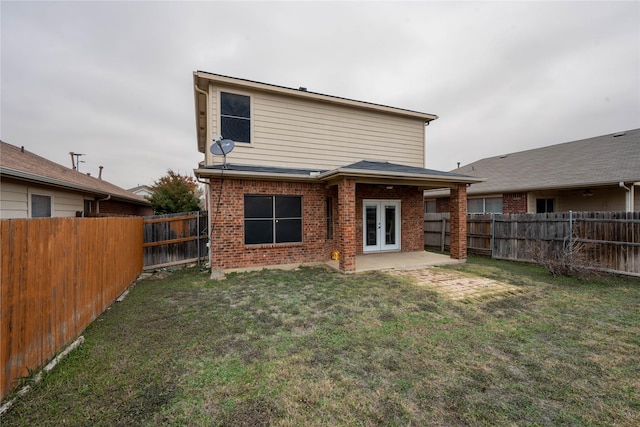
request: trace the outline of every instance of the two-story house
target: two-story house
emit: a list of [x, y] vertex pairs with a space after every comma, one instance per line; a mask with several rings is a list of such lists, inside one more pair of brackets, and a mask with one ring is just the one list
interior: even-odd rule
[[[458, 174], [425, 169], [425, 127], [438, 116], [430, 114], [310, 92], [303, 88], [295, 89], [197, 71], [194, 75], [194, 87], [198, 150], [204, 154], [204, 160], [194, 174], [209, 183], [211, 224], [210, 239], [211, 264], [214, 274], [228, 269], [279, 264], [325, 262], [337, 254], [341, 271], [355, 271], [356, 255], [388, 251], [420, 251], [424, 249], [423, 226], [423, 190], [448, 187], [452, 195], [451, 258], [466, 259], [466, 186], [481, 179]], [[225, 158], [211, 153], [217, 135], [235, 141], [235, 148]]]

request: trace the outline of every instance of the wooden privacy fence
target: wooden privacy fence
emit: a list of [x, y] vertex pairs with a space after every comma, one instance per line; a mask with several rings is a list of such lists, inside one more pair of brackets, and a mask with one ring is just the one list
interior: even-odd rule
[[200, 261], [207, 258], [208, 242], [207, 226], [208, 212], [189, 212], [188, 213], [168, 214], [144, 217], [144, 269], [151, 269]]
[[[550, 254], [568, 250], [581, 250], [580, 259], [598, 270], [640, 276], [640, 212], [563, 212], [561, 213], [529, 214], [471, 214], [467, 216], [467, 236], [468, 252], [502, 259], [534, 262], [534, 251], [543, 250]], [[438, 248], [444, 250], [449, 248], [449, 213], [442, 214], [425, 214], [425, 246]]]
[[142, 218], [113, 217], [109, 218], [68, 218], [10, 219], [0, 221], [1, 253], [2, 262], [0, 289], [0, 399], [9, 394], [20, 378], [28, 375], [29, 371], [42, 366], [64, 346], [72, 341], [124, 291], [142, 272]]

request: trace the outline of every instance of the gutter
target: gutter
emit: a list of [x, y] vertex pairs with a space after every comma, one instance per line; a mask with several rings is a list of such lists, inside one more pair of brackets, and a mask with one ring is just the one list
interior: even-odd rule
[[[94, 188], [88, 187], [81, 185], [77, 185], [71, 182], [47, 177], [0, 166], [0, 175], [35, 183], [47, 185], [68, 190], [73, 190], [87, 193], [88, 194], [96, 196], [111, 197], [111, 194], [100, 191]], [[131, 203], [133, 203], [144, 206], [150, 206], [143, 201], [132, 198], [127, 198], [123, 196], [115, 195], [115, 198]]]
[[619, 187], [623, 188], [626, 192], [625, 197], [625, 206], [626, 212], [634, 212], [635, 192], [635, 186], [640, 186], [640, 182], [634, 182], [629, 184], [628, 188], [623, 181], [618, 182]]

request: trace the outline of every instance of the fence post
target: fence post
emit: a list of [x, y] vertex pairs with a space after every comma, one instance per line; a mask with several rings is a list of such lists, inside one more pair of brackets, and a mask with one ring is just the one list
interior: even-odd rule
[[569, 210], [569, 253], [570, 259], [572, 258], [573, 244], [572, 246], [573, 236], [573, 214], [572, 210]]
[[197, 240], [196, 238], [197, 246], [197, 265], [200, 266], [200, 260], [201, 256], [200, 251], [200, 238], [201, 240], [200, 233], [200, 211], [197, 211], [197, 219], [196, 217], [197, 225]]
[[441, 238], [441, 251], [444, 252], [445, 245], [446, 227], [446, 219], [444, 216], [442, 219]]
[[491, 226], [491, 237], [490, 241], [491, 249], [491, 257], [493, 260], [494, 252], [494, 243], [495, 223], [495, 214], [493, 213], [491, 213], [491, 221], [492, 219]]

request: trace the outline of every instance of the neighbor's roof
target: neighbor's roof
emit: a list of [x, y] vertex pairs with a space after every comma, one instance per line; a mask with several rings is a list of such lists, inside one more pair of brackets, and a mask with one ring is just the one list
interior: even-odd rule
[[149, 205], [149, 201], [135, 194], [101, 179], [96, 178], [63, 166], [16, 146], [0, 141], [0, 172], [2, 176], [65, 189], [74, 190], [84, 193], [103, 197], [110, 196], [117, 200], [126, 201], [141, 205]]
[[640, 182], [640, 128], [596, 137], [482, 159], [454, 170], [450, 172], [486, 178], [485, 182], [472, 185], [468, 190], [468, 194], [526, 191], [542, 189], [555, 189], [617, 185], [620, 181], [629, 182]]
[[358, 182], [384, 183], [402, 185], [417, 185], [438, 188], [448, 187], [453, 184], [463, 184], [481, 182], [481, 179], [457, 173], [445, 172], [385, 162], [363, 160], [358, 162], [331, 170], [291, 168], [277, 167], [227, 164], [226, 168], [221, 165], [208, 166], [194, 171], [197, 176], [209, 177], [213, 176], [264, 179], [310, 181], [334, 181], [342, 177], [355, 177]]

